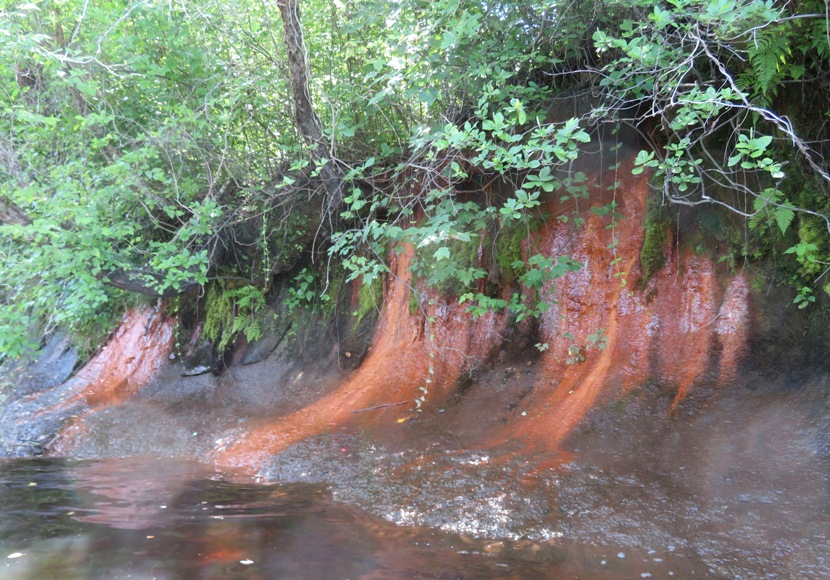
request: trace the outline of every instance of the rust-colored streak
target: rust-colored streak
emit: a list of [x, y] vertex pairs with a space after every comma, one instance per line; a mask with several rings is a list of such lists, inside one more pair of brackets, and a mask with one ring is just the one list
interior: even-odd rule
[[[616, 194], [623, 217], [615, 228], [619, 241], [616, 249], [617, 265], [610, 266], [613, 257], [607, 249], [613, 238], [606, 221], [591, 217], [579, 232], [568, 231], [564, 225], [550, 226], [544, 233], [543, 246], [552, 253], [566, 247], [572, 256], [586, 264], [584, 268], [556, 281], [552, 291], [556, 304], [544, 317], [542, 328], [549, 347], [543, 359], [541, 377], [529, 398], [511, 423], [493, 438], [495, 443], [518, 439], [531, 447], [558, 450], [564, 439], [600, 399], [622, 394], [652, 378], [677, 387], [671, 411], [675, 410], [696, 380], [709, 371], [716, 370], [715, 380], [728, 381], [735, 373], [747, 337], [748, 293], [743, 274], [735, 277], [725, 292], [721, 291], [712, 261], [689, 252], [673, 252], [666, 267], [655, 275], [644, 288], [638, 283], [639, 271], [638, 258], [643, 239], [643, 223], [648, 186], [645, 179], [628, 178], [619, 185]], [[605, 349], [590, 349], [588, 337], [604, 328]]]
[[730, 383], [735, 379], [739, 362], [745, 353], [748, 337], [749, 305], [749, 290], [746, 278], [743, 272], [732, 280], [726, 292], [726, 296], [718, 312], [715, 330], [722, 349], [720, 360], [720, 367], [719, 384], [724, 385]]
[[653, 310], [652, 319], [657, 328], [655, 348], [658, 352], [656, 373], [665, 381], [672, 382], [677, 385], [677, 392], [672, 407], [672, 412], [687, 394], [692, 382], [704, 372], [709, 362], [713, 325], [717, 312], [716, 298], [717, 286], [710, 260], [696, 256], [689, 251], [671, 261], [665, 273], [656, 279], [657, 294], [660, 298]]
[[[586, 266], [547, 285], [542, 297], [553, 304], [540, 320], [541, 341], [549, 345], [540, 359], [531, 395], [525, 397], [506, 424], [488, 433], [487, 445], [519, 441], [534, 449], [560, 451], [564, 440], [594, 407], [654, 379], [676, 388], [670, 411], [675, 411], [699, 380], [728, 385], [734, 378], [747, 341], [749, 290], [743, 273], [726, 280], [717, 278], [715, 264], [706, 256], [667, 246], [668, 263], [644, 285], [640, 280], [639, 256], [643, 242], [646, 199], [649, 193], [647, 176], [630, 176], [630, 161], [609, 177], [594, 171], [594, 182], [615, 182], [616, 188], [594, 187], [590, 204], [600, 206], [616, 200], [620, 218], [590, 214], [578, 228], [571, 222], [550, 219], [534, 241], [535, 250], [554, 258], [565, 253]], [[216, 444], [210, 459], [220, 466], [257, 470], [271, 456], [304, 439], [345, 424], [391, 426], [412, 413], [417, 399], [424, 395], [427, 410], [443, 404], [466, 369], [478, 364], [500, 347], [507, 317], [491, 313], [477, 320], [467, 315], [465, 306], [432, 294], [423, 311], [411, 312], [411, 266], [415, 250], [408, 246], [392, 259], [380, 320], [372, 346], [363, 362], [338, 389], [298, 411], [276, 419], [251, 423], [228, 431]], [[45, 411], [70, 410], [76, 415], [120, 403], [152, 379], [171, 348], [174, 322], [148, 307], [130, 312], [110, 341], [64, 389], [65, 399]], [[55, 448], [59, 453], [71, 448], [73, 435], [82, 436], [84, 423], [79, 419], [63, 433]], [[570, 210], [552, 201], [546, 209], [554, 217]], [[482, 249], [476, 259], [483, 265]]]
[[[504, 427], [491, 434], [489, 445], [519, 440], [534, 449], [561, 450], [562, 441], [599, 401], [611, 399], [654, 378], [677, 388], [671, 411], [677, 408], [696, 381], [704, 375], [726, 383], [735, 373], [747, 338], [748, 292], [744, 275], [737, 275], [724, 291], [716, 276], [713, 263], [706, 257], [668, 247], [669, 263], [644, 286], [640, 282], [639, 255], [643, 241], [645, 206], [649, 192], [647, 178], [630, 176], [630, 163], [611, 177], [611, 182], [626, 174], [613, 191], [597, 186], [590, 204], [603, 205], [614, 199], [623, 217], [611, 226], [611, 216], [590, 215], [581, 227], [553, 219], [544, 227], [536, 246], [551, 258], [566, 253], [586, 266], [555, 281], [547, 288], [554, 303], [541, 321], [542, 342], [549, 343], [532, 393]], [[417, 398], [421, 386], [428, 386], [428, 400], [436, 404], [446, 397], [470, 358], [483, 358], [497, 346], [502, 318], [491, 315], [473, 322], [457, 304], [450, 304], [433, 295], [428, 315], [436, 320], [425, 326], [423, 313], [412, 315], [409, 311], [408, 271], [413, 249], [409, 248], [397, 258], [373, 348], [362, 365], [342, 387], [308, 407], [272, 423], [258, 425], [219, 441], [214, 459], [219, 465], [257, 468], [272, 455], [309, 436], [350, 421], [394, 422], [412, 407], [386, 404]], [[549, 214], [557, 216], [569, 210], [550, 202]], [[371, 414], [352, 412], [378, 406]]]
[[[236, 441], [221, 441], [214, 458], [218, 465], [240, 467], [247, 466], [258, 467], [268, 457], [307, 437], [315, 435], [346, 422], [379, 422], [394, 423], [412, 410], [416, 398], [422, 395], [421, 387], [426, 388], [426, 407], [433, 407], [443, 401], [450, 392], [469, 362], [482, 359], [498, 344], [503, 318], [491, 314], [475, 320], [465, 313], [465, 307], [436, 298], [426, 313], [410, 313], [409, 267], [413, 256], [413, 248], [409, 247], [393, 260], [391, 282], [388, 286], [380, 324], [372, 347], [362, 365], [339, 389], [309, 406], [279, 420], [254, 426]], [[353, 413], [353, 411], [403, 400], [411, 401], [411, 405], [389, 406], [370, 413]], [[426, 318], [434, 320], [425, 324]]]
[[[636, 332], [631, 331], [642, 321], [642, 307], [631, 295], [642, 238], [642, 223], [647, 185], [643, 179], [621, 184], [620, 210], [625, 216], [613, 230], [607, 228], [608, 222], [592, 215], [579, 232], [572, 232], [565, 223], [548, 229], [543, 245], [552, 253], [568, 248], [571, 256], [586, 266], [554, 282], [551, 292], [556, 303], [544, 316], [542, 325], [549, 348], [542, 362], [543, 369], [533, 397], [523, 408], [524, 415], [496, 437], [507, 439], [521, 438], [530, 444], [555, 448], [582, 418], [613, 379], [627, 388], [641, 380], [647, 370], [646, 344], [642, 327]], [[595, 334], [602, 328], [606, 347], [589, 347], [588, 337]], [[612, 266], [613, 257], [607, 249], [616, 234], [619, 240], [615, 251], [621, 260]], [[637, 192], [642, 195], [629, 195], [629, 190]]]
[[82, 419], [88, 413], [118, 404], [135, 394], [138, 390], [152, 380], [171, 351], [173, 343], [175, 320], [165, 316], [163, 312], [148, 306], [130, 310], [103, 349], [93, 356], [81, 370], [61, 388], [64, 394], [64, 399], [53, 406], [42, 409], [41, 414], [59, 413], [65, 410], [81, 411], [72, 422], [60, 433], [52, 447], [52, 454], [64, 454], [71, 450], [74, 440], [83, 433]]
[[175, 320], [150, 307], [130, 310], [107, 345], [88, 362], [71, 381], [78, 386], [78, 394], [68, 400], [68, 404], [81, 399], [93, 410], [117, 404], [133, 395], [154, 377], [172, 347]]

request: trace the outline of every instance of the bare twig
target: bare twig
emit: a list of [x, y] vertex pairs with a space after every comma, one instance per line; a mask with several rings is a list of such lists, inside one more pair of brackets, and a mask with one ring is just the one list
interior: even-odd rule
[[403, 401], [395, 403], [382, 404], [355, 410], [352, 411], [353, 414], [363, 412], [381, 409], [385, 408], [398, 406], [405, 405], [409, 403], [409, 401]]

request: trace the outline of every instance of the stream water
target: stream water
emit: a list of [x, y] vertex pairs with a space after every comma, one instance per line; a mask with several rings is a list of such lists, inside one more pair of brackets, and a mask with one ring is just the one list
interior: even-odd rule
[[[820, 370], [766, 382], [753, 375], [726, 391], [698, 388], [673, 415], [666, 413], [674, 393], [652, 385], [594, 409], [568, 440], [568, 451], [530, 453], [526, 447], [471, 447], [498, 422], [496, 388], [475, 386], [439, 413], [421, 415], [394, 427], [340, 428], [308, 438], [270, 459], [255, 477], [186, 460], [176, 433], [185, 430], [161, 414], [137, 416], [129, 407], [144, 408], [146, 402], [123, 403], [111, 416], [88, 422], [89, 438], [75, 450], [84, 461], [53, 458], [8, 459], [0, 462], [0, 579], [80, 578], [673, 578], [830, 578], [830, 411], [827, 374]], [[140, 452], [168, 455], [125, 455], [124, 440], [143, 441]]]
[[[759, 363], [726, 388], [701, 383], [672, 411], [675, 389], [653, 382], [595, 404], [561, 446], [531, 445], [524, 439], [489, 441], [489, 435], [525, 419], [518, 406], [538, 379], [531, 360], [486, 369], [439, 409], [392, 420], [330, 426], [267, 458], [255, 471], [197, 462], [224, 440], [244, 441], [245, 420], [229, 431], [227, 417], [241, 417], [249, 406], [207, 378], [167, 380], [167, 374], [126, 401], [85, 417], [70, 458], [0, 459], [0, 578], [344, 578], [830, 578], [830, 379], [822, 363], [780, 373]], [[238, 368], [227, 372], [242, 393], [252, 384]], [[359, 413], [387, 414], [392, 407]]]
[[4, 508], [0, 526], [0, 577], [25, 579], [72, 578], [445, 578], [630, 578], [708, 576], [706, 567], [692, 562], [682, 550], [644, 550], [563, 542], [501, 541], [419, 527], [402, 527], [332, 499], [330, 487], [312, 484], [232, 484], [200, 465], [146, 458], [82, 461], [47, 459], [13, 460], [0, 464], [0, 503]]

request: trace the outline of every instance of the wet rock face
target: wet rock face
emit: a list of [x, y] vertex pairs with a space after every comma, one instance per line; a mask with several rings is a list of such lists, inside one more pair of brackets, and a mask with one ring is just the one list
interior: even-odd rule
[[808, 380], [793, 388], [791, 375], [749, 378], [722, 392], [711, 383], [699, 385], [671, 416], [667, 411], [675, 393], [652, 383], [622, 399], [595, 406], [564, 443], [562, 453], [530, 455], [509, 447], [468, 448], [488, 426], [498, 424], [491, 392], [501, 380], [502, 370], [485, 371], [464, 398], [446, 409], [442, 421], [425, 414], [397, 426], [397, 436], [368, 429], [362, 432], [344, 431], [308, 438], [270, 460], [261, 472], [267, 479], [327, 484], [336, 498], [403, 526], [425, 526], [492, 541], [487, 545], [498, 551], [525, 542], [547, 545], [581, 544], [615, 547], [610, 556], [621, 552], [642, 562], [643, 570], [663, 578], [670, 569], [678, 576], [677, 559], [693, 565], [710, 578], [823, 577], [828, 559], [822, 548], [830, 531], [830, 476], [826, 443], [830, 406], [827, 399], [828, 378], [814, 367]]
[[0, 423], [3, 427], [4, 436], [0, 441], [0, 457], [11, 457], [15, 458], [39, 456], [48, 453], [49, 447], [64, 425], [69, 415], [55, 415], [43, 417], [39, 417], [34, 421], [26, 421], [25, 417], [30, 417], [37, 409], [29, 405], [28, 412], [14, 404], [9, 411], [0, 418]]
[[[410, 312], [410, 266], [415, 250], [410, 246], [393, 259], [392, 270], [395, 274], [389, 278], [379, 325], [365, 360], [337, 389], [304, 408], [271, 422], [261, 422], [245, 427], [242, 434], [236, 431], [220, 439], [211, 460], [227, 466], [257, 468], [271, 456], [306, 438], [327, 431], [335, 425], [349, 423], [393, 422], [406, 417], [418, 397], [421, 405], [434, 407], [446, 399], [470, 366], [489, 357], [499, 344], [506, 321], [506, 316], [489, 313], [478, 319], [466, 314], [466, 306], [443, 299], [435, 299], [429, 307], [428, 317]], [[381, 412], [363, 412], [377, 406]]]
[[[147, 306], [128, 312], [106, 346], [101, 350], [72, 378], [50, 387], [48, 382], [39, 385], [42, 389], [14, 400], [6, 406], [0, 419], [0, 454], [14, 457], [41, 454], [45, 451], [60, 453], [61, 446], [67, 444], [63, 436], [73, 420], [86, 413], [118, 404], [133, 395], [153, 378], [166, 361], [172, 345], [174, 322], [160, 311]], [[71, 359], [58, 345], [45, 351], [46, 356], [58, 361]]]
[[[614, 216], [583, 210], [584, 223], [575, 229], [572, 223], [551, 219], [534, 236], [534, 249], [554, 259], [565, 253], [585, 266], [547, 284], [541, 294], [550, 297], [551, 308], [540, 317], [534, 336], [542, 346], [533, 385], [489, 437], [487, 444], [520, 441], [528, 448], [555, 451], [598, 402], [632, 391], [653, 377], [675, 387], [674, 410], [704, 376], [724, 385], [733, 380], [746, 345], [749, 316], [747, 282], [742, 274], [719, 280], [712, 259], [667, 246], [668, 264], [644, 285], [638, 284], [646, 202], [650, 193], [647, 176], [631, 176], [631, 158], [624, 160], [619, 170], [604, 170], [603, 152], [584, 162], [583, 170], [590, 175], [590, 207], [615, 206]], [[409, 246], [392, 256], [378, 323], [369, 350], [361, 346], [368, 337], [341, 332], [340, 319], [326, 326], [312, 316], [292, 324], [296, 348], [283, 347], [279, 328], [265, 334], [260, 340], [240, 348], [232, 362], [246, 364], [265, 361], [281, 348], [280, 358], [291, 357], [299, 377], [308, 368], [326, 366], [334, 359], [341, 370], [360, 364], [339, 389], [288, 415], [277, 415], [272, 421], [228, 426], [232, 433], [220, 439], [208, 460], [231, 466], [247, 466], [256, 471], [273, 454], [344, 423], [395, 425], [418, 408], [437, 409], [462, 390], [458, 389], [503, 349], [509, 334], [508, 315], [489, 313], [477, 320], [467, 313], [467, 305], [432, 293], [425, 311], [411, 312], [412, 281], [410, 267], [419, 249]], [[146, 314], [125, 321], [112, 344], [65, 385], [55, 389], [59, 399], [42, 398], [48, 413], [79, 413], [108, 407], [133, 397], [167, 359], [173, 321], [161, 322]], [[224, 362], [209, 342], [199, 339], [198, 325], [179, 371], [189, 377], [224, 369]], [[576, 207], [551, 195], [544, 209], [552, 215], [565, 215]], [[276, 388], [279, 376], [267, 377], [255, 389]], [[70, 451], [69, 441], [65, 438], [58, 449]], [[363, 413], [376, 408], [382, 412]]]
[[201, 340], [195, 347], [182, 361], [181, 376], [196, 376], [215, 371], [221, 363], [220, 359], [216, 354], [215, 350], [212, 344], [206, 340]]
[[22, 379], [16, 384], [12, 398], [17, 398], [55, 387], [67, 380], [78, 362], [78, 356], [77, 349], [72, 346], [70, 337], [67, 333], [59, 332], [51, 337], [41, 351], [36, 362], [22, 370]]
[[285, 333], [269, 332], [258, 340], [248, 345], [244, 352], [240, 358], [240, 364], [247, 365], [261, 362], [267, 358], [277, 347], [281, 341]]

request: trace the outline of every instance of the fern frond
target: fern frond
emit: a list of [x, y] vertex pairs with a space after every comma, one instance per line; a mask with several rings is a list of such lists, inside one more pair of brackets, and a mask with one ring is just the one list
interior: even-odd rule
[[794, 219], [795, 213], [789, 206], [780, 206], [775, 208], [774, 215], [777, 223], [782, 234], [786, 234], [787, 230]]
[[775, 92], [774, 82], [780, 79], [782, 66], [786, 64], [787, 58], [790, 54], [790, 41], [787, 35], [783, 34], [779, 27], [770, 27], [759, 31], [756, 35], [754, 42], [750, 44], [748, 51], [749, 60], [754, 74], [754, 85], [759, 95], [766, 97]]

